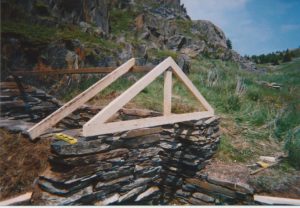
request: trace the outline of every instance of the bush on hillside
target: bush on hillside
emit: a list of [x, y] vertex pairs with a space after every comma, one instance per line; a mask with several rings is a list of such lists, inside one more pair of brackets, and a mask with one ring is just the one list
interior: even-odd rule
[[230, 39], [227, 39], [226, 42], [228, 49], [232, 49], [232, 43]]

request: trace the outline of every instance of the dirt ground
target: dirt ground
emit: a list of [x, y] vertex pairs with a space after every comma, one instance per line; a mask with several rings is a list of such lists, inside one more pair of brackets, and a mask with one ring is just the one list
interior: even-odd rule
[[250, 175], [251, 169], [244, 164], [220, 161], [218, 158], [213, 158], [209, 165], [207, 165], [203, 171], [212, 177], [237, 183], [244, 184], [248, 184], [255, 189], [255, 194], [270, 196], [282, 197], [300, 199], [300, 172], [286, 165], [284, 161], [277, 166], [270, 168], [264, 170], [254, 175]]
[[25, 137], [20, 134], [14, 134], [10, 133], [6, 130], [0, 129], [0, 195], [0, 200], [9, 198], [32, 190], [32, 187], [39, 174], [45, 170], [47, 166], [47, 161], [50, 150], [50, 145], [49, 141], [45, 140], [40, 140], [34, 143], [30, 141]]

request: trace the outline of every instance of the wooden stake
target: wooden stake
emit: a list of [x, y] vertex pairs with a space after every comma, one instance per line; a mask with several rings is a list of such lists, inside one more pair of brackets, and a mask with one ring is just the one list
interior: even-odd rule
[[165, 72], [164, 81], [164, 108], [163, 110], [164, 116], [168, 116], [171, 115], [171, 108], [172, 90], [172, 71], [169, 70]]

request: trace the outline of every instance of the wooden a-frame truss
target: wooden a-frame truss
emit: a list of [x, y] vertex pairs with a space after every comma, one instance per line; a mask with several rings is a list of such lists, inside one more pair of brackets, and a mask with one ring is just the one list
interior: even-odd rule
[[[159, 64], [124, 92], [105, 107], [89, 121], [83, 125], [82, 134], [87, 137], [124, 131], [173, 123], [199, 119], [214, 116], [214, 110], [171, 57], [169, 57]], [[158, 77], [158, 76], [164, 73], [164, 91], [163, 116], [139, 119], [106, 123], [106, 121], [110, 118], [133, 98]], [[77, 96], [47, 117], [28, 130], [28, 133], [31, 139], [35, 139], [44, 133], [48, 129], [73, 112], [97, 94], [130, 70], [135, 64], [135, 59], [131, 59], [100, 80], [89, 88]], [[171, 114], [172, 82], [172, 75], [173, 73], [188, 89], [201, 104], [202, 104], [206, 111], [180, 114]]]

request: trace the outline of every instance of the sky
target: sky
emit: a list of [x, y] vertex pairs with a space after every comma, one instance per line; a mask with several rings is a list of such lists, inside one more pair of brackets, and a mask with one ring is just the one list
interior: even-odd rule
[[209, 20], [222, 29], [225, 33], [226, 37], [232, 41], [233, 49], [240, 53], [242, 55], [256, 55], [283, 50], [300, 47], [300, 0], [180, 0], [185, 6], [190, 17], [194, 20], [202, 19]]

